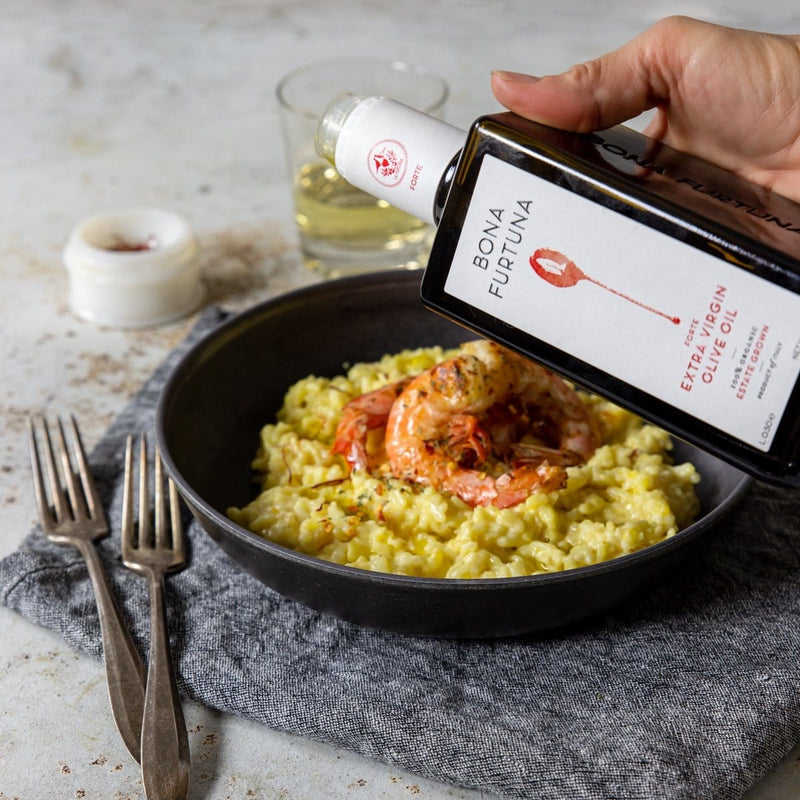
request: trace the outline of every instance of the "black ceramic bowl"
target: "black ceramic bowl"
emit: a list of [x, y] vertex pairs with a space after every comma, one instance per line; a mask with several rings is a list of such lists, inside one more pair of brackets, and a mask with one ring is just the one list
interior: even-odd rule
[[703, 510], [696, 523], [668, 540], [611, 562], [558, 573], [516, 578], [468, 580], [426, 579], [369, 572], [333, 564], [284, 548], [247, 531], [226, 517], [226, 507], [246, 505], [256, 494], [250, 464], [256, 450], [260, 428], [274, 417], [290, 384], [310, 374], [336, 375], [346, 363], [371, 360], [407, 347], [457, 344], [473, 337], [469, 332], [423, 308], [418, 296], [419, 272], [375, 274], [320, 284], [265, 302], [223, 324], [186, 354], [165, 385], [157, 413], [157, 437], [166, 465], [195, 516], [220, 547], [246, 570], [268, 586], [308, 606], [356, 623], [409, 634], [457, 637], [497, 637], [541, 631], [563, 626], [604, 611], [672, 572], [709, 529], [729, 511], [751, 482], [742, 472], [684, 443], [676, 443], [677, 459], [694, 461], [703, 477], [699, 490]]

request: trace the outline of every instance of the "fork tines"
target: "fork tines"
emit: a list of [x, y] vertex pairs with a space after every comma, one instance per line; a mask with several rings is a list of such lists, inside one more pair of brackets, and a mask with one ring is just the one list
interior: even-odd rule
[[[38, 426], [33, 419], [28, 418], [29, 446], [36, 502], [41, 524], [46, 533], [52, 531], [58, 526], [63, 527], [72, 521], [81, 522], [92, 521], [96, 531], [107, 530], [107, 525], [101, 502], [89, 469], [88, 462], [75, 419], [71, 415], [66, 425], [70, 434], [72, 458], [67, 443], [64, 423], [58, 417], [55, 438], [55, 452], [49, 427], [44, 417], [38, 417]], [[44, 470], [47, 474], [50, 499], [45, 485]]]
[[[155, 447], [153, 478], [153, 512], [154, 524], [151, 530], [150, 487], [146, 438], [141, 435], [138, 448], [138, 527], [134, 518], [134, 451], [133, 436], [128, 436], [126, 444], [123, 496], [122, 533], [123, 559], [126, 563], [135, 556], [138, 550], [140, 556], [146, 551], [171, 551], [175, 567], [184, 560], [184, 547], [179, 497], [177, 490], [172, 480], [166, 478], [159, 450]], [[165, 482], [168, 486], [169, 508], [169, 525], [167, 516]]]

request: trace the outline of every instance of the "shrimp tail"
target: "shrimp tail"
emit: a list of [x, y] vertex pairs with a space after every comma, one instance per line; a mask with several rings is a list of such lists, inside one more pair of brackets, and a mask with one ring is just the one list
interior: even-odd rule
[[358, 469], [367, 469], [368, 463], [368, 457], [366, 449], [366, 438], [367, 430], [363, 429], [363, 436], [361, 430], [355, 431], [355, 437], [350, 433], [346, 436], [342, 435], [338, 435], [330, 451], [335, 454], [343, 455], [348, 464], [350, 471]]
[[365, 470], [369, 468], [370, 462], [367, 445], [369, 431], [384, 428], [394, 401], [411, 379], [404, 379], [359, 396], [348, 402], [343, 409], [341, 418], [337, 428], [331, 452], [345, 457], [351, 471], [358, 469]]

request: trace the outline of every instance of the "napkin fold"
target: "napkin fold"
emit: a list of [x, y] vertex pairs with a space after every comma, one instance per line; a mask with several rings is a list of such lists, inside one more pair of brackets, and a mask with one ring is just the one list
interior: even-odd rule
[[[548, 800], [738, 798], [800, 741], [800, 493], [757, 485], [738, 509], [675, 578], [601, 618], [545, 635], [490, 641], [458, 641], [409, 637], [359, 627], [307, 608], [272, 591], [240, 569], [188, 516], [189, 566], [166, 581], [172, 648], [182, 694], [216, 709], [252, 718], [269, 726], [338, 745], [434, 779], [509, 797]], [[56, 631], [76, 650], [101, 659], [100, 628], [88, 575], [77, 550], [51, 545], [35, 527], [15, 552], [0, 562], [0, 602], [33, 622]], [[156, 404], [166, 377], [187, 349], [227, 316], [214, 307], [204, 312], [188, 338], [165, 360], [117, 418], [89, 457], [115, 533], [97, 545], [113, 591], [143, 654], [149, 644], [146, 582], [123, 567], [118, 557], [123, 447], [127, 433], [152, 432]]]

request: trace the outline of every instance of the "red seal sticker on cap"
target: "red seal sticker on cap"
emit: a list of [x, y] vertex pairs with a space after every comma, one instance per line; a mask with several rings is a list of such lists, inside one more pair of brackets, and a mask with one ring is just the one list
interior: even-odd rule
[[390, 188], [399, 185], [406, 173], [408, 161], [407, 151], [403, 144], [393, 139], [384, 139], [373, 145], [368, 154], [368, 162], [369, 170], [373, 177], [382, 185]]

